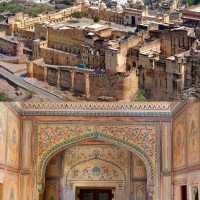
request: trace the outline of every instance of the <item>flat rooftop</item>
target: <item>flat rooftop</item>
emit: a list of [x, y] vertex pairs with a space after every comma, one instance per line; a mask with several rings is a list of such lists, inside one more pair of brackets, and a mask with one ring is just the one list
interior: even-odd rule
[[103, 30], [108, 28], [112, 28], [110, 29], [126, 32], [130, 32], [134, 33], [136, 29], [136, 27], [132, 27], [123, 25], [116, 24], [101, 20], [99, 23], [96, 23], [92, 20], [94, 19], [85, 18], [75, 19], [77, 18], [73, 18], [64, 22], [58, 23], [54, 24], [56, 23], [47, 24], [48, 26], [53, 28], [56, 29], [66, 29], [71, 27], [71, 28], [88, 29], [86, 28], [91, 29], [94, 31], [98, 31]]

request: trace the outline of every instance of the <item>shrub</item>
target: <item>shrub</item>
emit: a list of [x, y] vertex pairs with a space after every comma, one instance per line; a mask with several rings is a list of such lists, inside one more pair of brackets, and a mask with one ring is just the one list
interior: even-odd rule
[[77, 18], [81, 18], [82, 17], [80, 12], [75, 12], [71, 14], [72, 17]]
[[95, 16], [94, 21], [96, 23], [98, 23], [100, 21], [100, 17], [99, 16]]

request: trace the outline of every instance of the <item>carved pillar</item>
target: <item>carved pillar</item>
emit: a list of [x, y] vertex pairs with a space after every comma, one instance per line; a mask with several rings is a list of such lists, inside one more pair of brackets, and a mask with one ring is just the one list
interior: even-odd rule
[[60, 68], [58, 68], [57, 75], [57, 88], [60, 89], [60, 75], [61, 71], [60, 73]]
[[161, 197], [162, 195], [162, 200], [167, 200], [172, 199], [173, 194], [172, 179], [172, 170], [171, 172], [172, 166], [172, 149], [171, 136], [172, 138], [171, 131], [171, 127], [170, 123], [166, 123], [162, 125], [162, 147], [161, 145], [162, 151], [162, 157], [161, 155], [162, 161], [161, 159], [162, 165], [161, 184], [162, 188], [161, 190], [162, 192]]
[[73, 91], [74, 91], [74, 86], [75, 72], [73, 71], [71, 71], [71, 86], [70, 90]]
[[87, 100], [89, 97], [90, 99], [90, 86], [89, 75], [87, 72], [85, 75], [85, 90]]
[[133, 163], [132, 152], [129, 152], [129, 162], [128, 160], [129, 164], [129, 170], [128, 179], [129, 177], [128, 184], [128, 200], [130, 200], [134, 198], [132, 197], [134, 185], [133, 184], [133, 175], [132, 177], [133, 173]]

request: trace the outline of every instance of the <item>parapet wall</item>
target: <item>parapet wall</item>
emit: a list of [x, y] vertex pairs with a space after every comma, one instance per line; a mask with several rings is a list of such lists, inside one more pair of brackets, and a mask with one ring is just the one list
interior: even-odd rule
[[119, 74], [111, 75], [107, 74], [99, 75], [90, 75], [90, 91], [91, 97], [92, 99], [96, 99], [99, 97], [104, 96], [113, 97], [114, 99], [121, 100], [129, 100], [134, 97], [137, 92], [138, 86], [138, 77], [137, 77], [135, 72], [134, 71], [129, 74], [125, 75], [117, 75]]
[[40, 57], [42, 57], [43, 58], [45, 63], [49, 64], [66, 65], [76, 65], [81, 63], [80, 57], [77, 56], [77, 55], [54, 49], [50, 48], [40, 48]]
[[47, 65], [42, 61], [38, 63], [33, 62], [31, 72], [29, 69], [28, 75], [42, 81], [45, 81], [50, 84], [56, 86], [65, 90], [70, 90], [75, 93], [79, 93], [87, 97], [87, 99], [94, 100], [98, 99], [100, 97], [111, 97], [118, 100], [129, 100], [134, 97], [137, 92], [138, 86], [138, 78], [135, 71], [125, 74], [96, 74], [90, 70], [84, 69], [80, 69], [77, 67], [63, 66]]

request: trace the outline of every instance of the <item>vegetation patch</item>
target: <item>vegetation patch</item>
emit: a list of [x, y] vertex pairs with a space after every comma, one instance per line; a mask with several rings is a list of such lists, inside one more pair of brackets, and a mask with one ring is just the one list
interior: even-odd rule
[[137, 94], [136, 99], [136, 101], [145, 101], [146, 99], [146, 95], [145, 91], [146, 90], [140, 89]]
[[96, 23], [100, 22], [100, 17], [99, 16], [95, 16], [94, 19], [95, 24]]
[[0, 92], [0, 101], [8, 101], [8, 99], [7, 94], [3, 93], [5, 92]]
[[187, 0], [188, 4], [191, 5], [195, 5], [200, 3], [200, 0]]
[[54, 9], [46, 4], [37, 4], [27, 5], [18, 3], [14, 0], [13, 0], [9, 2], [1, 2], [0, 5], [0, 12], [6, 12], [15, 13], [22, 12], [29, 15], [29, 16], [34, 17], [35, 17], [42, 13], [46, 13]]
[[81, 18], [82, 17], [81, 12], [75, 12], [70, 15], [74, 18]]

